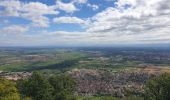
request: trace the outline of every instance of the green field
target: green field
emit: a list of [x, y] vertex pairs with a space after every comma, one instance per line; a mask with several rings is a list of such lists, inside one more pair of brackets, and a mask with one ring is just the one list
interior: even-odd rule
[[[73, 68], [81, 68], [100, 69], [104, 69], [112, 71], [117, 71], [136, 68], [138, 65], [143, 64], [150, 64], [156, 66], [169, 66], [169, 55], [168, 57], [169, 52], [167, 52], [167, 55], [160, 53], [164, 53], [161, 51], [154, 51], [156, 52], [146, 50], [144, 53], [142, 50], [140, 54], [139, 51], [135, 51], [127, 50], [125, 53], [125, 50], [120, 50], [118, 51], [113, 49], [113, 51], [101, 50], [98, 51], [94, 50], [73, 49], [67, 49], [49, 48], [45, 48], [23, 49], [19, 49], [13, 48], [11, 49], [0, 49], [0, 70], [3, 71], [29, 71], [40, 70], [44, 71], [48, 70], [48, 72], [52, 72], [57, 71], [64, 71], [69, 70]], [[150, 56], [152, 57], [147, 57]]]

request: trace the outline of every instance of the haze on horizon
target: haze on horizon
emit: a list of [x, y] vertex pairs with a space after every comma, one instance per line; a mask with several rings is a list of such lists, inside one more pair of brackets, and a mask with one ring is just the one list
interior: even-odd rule
[[130, 45], [136, 45], [140, 44], [144, 45], [157, 44], [170, 44], [170, 0], [0, 0], [0, 46], [95, 46]]

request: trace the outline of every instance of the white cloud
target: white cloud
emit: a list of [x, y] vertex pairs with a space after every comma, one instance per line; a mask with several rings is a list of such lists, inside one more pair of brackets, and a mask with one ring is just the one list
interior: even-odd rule
[[57, 1], [56, 4], [56, 8], [64, 11], [68, 13], [72, 13], [78, 10], [75, 6], [73, 2], [69, 3], [64, 3], [60, 1]]
[[92, 8], [94, 11], [100, 8], [99, 7], [98, 5], [88, 3], [87, 6]]
[[[7, 33], [8, 37], [4, 38], [0, 37], [0, 42], [6, 40], [8, 41], [8, 44], [12, 44], [30, 45], [28, 44], [37, 45], [42, 44], [47, 45], [51, 44], [52, 45], [64, 45], [62, 44], [71, 45], [88, 45], [90, 42], [90, 45], [120, 44], [155, 43], [170, 43], [170, 5], [170, 0], [118, 0], [115, 7], [109, 7], [103, 11], [98, 13], [91, 18], [85, 19], [81, 19], [77, 17], [67, 17], [63, 16], [54, 18], [52, 22], [59, 23], [74, 23], [83, 25], [87, 28], [86, 32], [74, 32], [56, 31], [52, 32], [44, 31], [43, 34], [35, 34], [29, 35], [23, 34], [18, 36], [14, 38], [10, 37], [12, 33], [17, 34], [26, 32], [28, 29], [28, 27], [20, 26], [11, 26], [0, 29], [0, 33]], [[69, 13], [72, 13], [78, 10], [75, 6], [76, 1], [79, 5], [86, 2], [82, 0], [75, 0], [74, 2], [66, 3], [60, 2], [59, 0], [55, 6], [48, 6], [48, 5], [36, 2], [34, 3], [22, 3], [15, 0], [10, 0], [11, 3], [1, 3], [0, 1], [0, 5], [6, 7], [5, 11], [0, 12], [1, 15], [6, 16], [19, 16], [28, 20], [32, 21], [31, 25], [38, 27], [48, 27], [50, 23], [48, 18], [43, 15], [52, 14], [56, 15], [58, 12], [54, 9], [59, 9]], [[15, 7], [11, 2], [15, 2], [20, 7]], [[10, 1], [8, 0], [4, 0], [4, 2]], [[22, 44], [23, 40], [25, 42]], [[40, 33], [42, 32], [37, 32]]]
[[21, 5], [20, 1], [16, 0], [1, 0], [0, 2], [0, 6], [5, 7], [4, 10], [5, 11], [0, 11], [0, 15], [3, 16], [19, 16], [18, 10], [19, 12]]
[[5, 27], [1, 29], [0, 28], [0, 33], [3, 34], [10, 34], [11, 35], [24, 33], [24, 32], [28, 31], [28, 27], [21, 26], [17, 25], [10, 25], [12, 26]]
[[72, 2], [80, 4], [84, 4], [87, 3], [88, 0], [73, 0]]
[[87, 31], [88, 32], [101, 34], [105, 34], [104, 39], [108, 40], [106, 41], [114, 42], [114, 43], [119, 41], [121, 44], [121, 40], [124, 43], [161, 43], [161, 42], [165, 43], [170, 43], [170, 30], [168, 30], [170, 25], [170, 5], [169, 7], [170, 1], [168, 0], [120, 0], [116, 3], [117, 7], [116, 8], [112, 7], [110, 7], [103, 11], [97, 14], [91, 18], [91, 24], [89, 24]]
[[76, 17], [57, 17], [59, 18], [55, 18], [54, 17], [53, 22], [58, 23], [68, 23], [81, 24], [85, 24], [87, 22], [81, 19]]
[[3, 0], [1, 1], [0, 2], [0, 6], [4, 7], [5, 10], [0, 11], [0, 15], [3, 16], [12, 16], [21, 17], [26, 19], [32, 21], [32, 25], [39, 27], [48, 27], [49, 22], [48, 18], [43, 15], [51, 14], [56, 15], [59, 13], [59, 12], [55, 10], [55, 7], [53, 6], [49, 6], [45, 4], [38, 2], [34, 2], [24, 3], [18, 0]]
[[49, 27], [50, 21], [49, 23], [49, 19], [43, 16], [38, 16], [40, 17], [29, 17], [31, 18], [28, 18], [32, 20], [32, 24], [30, 25], [37, 27]]
[[[141, 27], [145, 27], [146, 24], [148, 27], [152, 25], [153, 26], [155, 26], [159, 23], [154, 23], [154, 21], [160, 21], [161, 19], [161, 17], [168, 20], [170, 15], [167, 15], [166, 18], [163, 14], [159, 14], [163, 12], [164, 12], [165, 8], [164, 10], [158, 10], [164, 5], [160, 5], [160, 0], [152, 0], [148, 1], [144, 0], [120, 0], [117, 2], [118, 8], [114, 8], [112, 7], [108, 8], [104, 11], [97, 14], [92, 18], [93, 22], [89, 27], [89, 30], [87, 31], [102, 31], [106, 30], [115, 29], [116, 30], [120, 28], [123, 29], [128, 30], [128, 27], [131, 25], [135, 25]], [[123, 8], [126, 4], [130, 5], [129, 8]], [[146, 22], [151, 20], [153, 19], [153, 21], [148, 23]], [[167, 2], [164, 1], [165, 5]], [[169, 9], [168, 7], [167, 11]], [[163, 23], [162, 21], [161, 23]], [[135, 28], [134, 26], [133, 28]]]
[[37, 14], [38, 15], [53, 14], [58, 14], [59, 12], [54, 10], [54, 6], [49, 6], [45, 4], [38, 2], [29, 2], [31, 3], [24, 4], [22, 8], [23, 8], [22, 11], [26, 13]]
[[57, 15], [59, 12], [54, 10], [55, 8], [52, 6], [48, 6], [45, 4], [44, 4], [37, 2], [32, 2], [24, 5], [23, 4], [22, 10], [24, 13], [23, 12], [21, 16], [24, 18], [28, 19], [32, 21], [32, 26], [39, 27], [48, 27], [50, 23], [48, 18], [42, 15], [51, 14]]

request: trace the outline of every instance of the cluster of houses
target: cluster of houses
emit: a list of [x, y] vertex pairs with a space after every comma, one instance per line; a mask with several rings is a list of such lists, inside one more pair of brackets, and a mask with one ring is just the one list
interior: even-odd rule
[[145, 85], [146, 81], [154, 77], [159, 74], [141, 72], [143, 71], [137, 72], [139, 71], [134, 72], [130, 72], [126, 71], [122, 72], [108, 73], [110, 72], [100, 70], [85, 69], [73, 70], [73, 71], [68, 73], [77, 81], [76, 92], [75, 94], [80, 95], [92, 96], [97, 95], [110, 95], [114, 96], [121, 97], [127, 96], [129, 92], [132, 94], [139, 95], [143, 93], [144, 83]]
[[126, 56], [121, 56], [125, 59], [130, 60], [145, 61], [148, 62], [146, 61], [153, 62], [154, 65], [154, 62], [162, 62], [160, 63], [165, 62], [166, 62], [170, 61], [170, 54], [168, 53], [161, 53], [163, 52], [159, 53], [155, 53], [155, 52], [150, 53], [146, 52], [142, 53], [137, 53], [133, 52], [135, 53], [131, 55], [130, 54]]
[[31, 76], [33, 74], [30, 72], [6, 72], [0, 71], [0, 77], [5, 78], [9, 80], [14, 80], [15, 81], [21, 79], [25, 79]]

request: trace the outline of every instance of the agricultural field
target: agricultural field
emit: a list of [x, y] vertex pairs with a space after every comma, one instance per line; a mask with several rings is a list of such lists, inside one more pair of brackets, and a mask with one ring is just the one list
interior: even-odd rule
[[16, 50], [16, 49], [5, 50], [0, 49], [0, 70], [5, 71], [31, 71], [35, 70], [52, 69], [60, 69], [71, 66], [79, 59], [85, 57], [85, 54], [78, 52], [70, 50], [66, 50], [50, 49], [29, 49], [31, 50], [23, 49]]
[[73, 68], [77, 68], [82, 69], [80, 68], [95, 69], [103, 69], [113, 71], [118, 71], [132, 69], [132, 70], [139, 67], [152, 67], [156, 66], [156, 68], [161, 68], [163, 67], [168, 68], [170, 65], [170, 53], [168, 50], [150, 49], [133, 49], [113, 48], [109, 48], [105, 49], [101, 48], [63, 48], [12, 48], [1, 48], [0, 51], [0, 70], [3, 71], [24, 71], [45, 70], [69, 70]]

